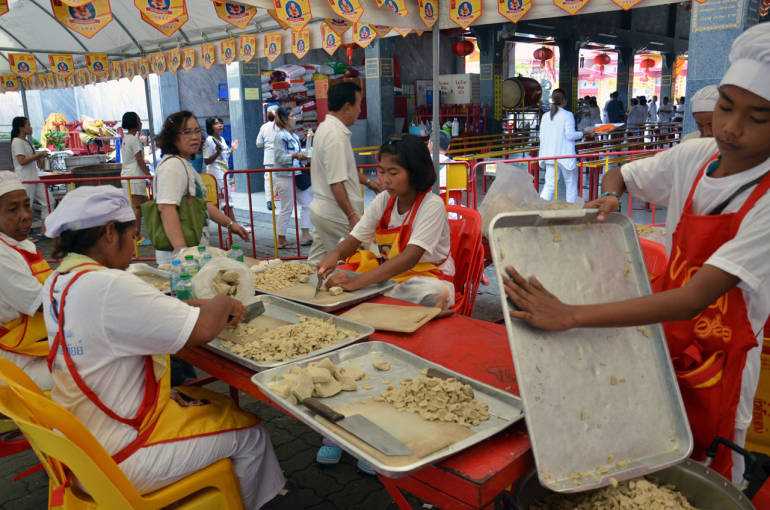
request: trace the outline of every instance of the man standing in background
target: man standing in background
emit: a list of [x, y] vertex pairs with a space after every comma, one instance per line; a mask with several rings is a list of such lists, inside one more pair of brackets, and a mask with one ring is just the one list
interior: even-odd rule
[[648, 106], [648, 122], [653, 124], [658, 122], [658, 96], [654, 95], [651, 101]]
[[[275, 113], [279, 107], [278, 105], [272, 105], [267, 108], [266, 114], [267, 120], [260, 128], [256, 141], [256, 147], [263, 149], [263, 168], [272, 168], [275, 162], [274, 160], [273, 143], [276, 131], [275, 124]], [[271, 194], [271, 173], [264, 173], [264, 183], [267, 209], [272, 210], [273, 205]]]
[[625, 119], [625, 110], [622, 102], [618, 98], [618, 92], [613, 92], [610, 96], [610, 100], [606, 104], [604, 110], [607, 123], [622, 123]]

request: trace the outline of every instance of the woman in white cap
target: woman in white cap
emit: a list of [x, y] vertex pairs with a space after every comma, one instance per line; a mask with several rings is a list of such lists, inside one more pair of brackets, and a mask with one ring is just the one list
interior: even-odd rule
[[55, 256], [64, 258], [56, 271], [48, 279], [43, 290], [44, 317], [51, 346], [48, 361], [55, 382], [51, 398], [77, 416], [100, 442], [140, 492], [151, 492], [225, 457], [233, 461], [245, 508], [260, 508], [280, 491], [285, 482], [265, 429], [258, 425], [256, 417], [238, 409], [229, 398], [201, 388], [170, 388], [169, 355], [187, 346], [202, 345], [216, 337], [223, 328], [237, 324], [243, 315], [243, 305], [225, 295], [186, 303], [165, 295], [125, 270], [132, 258], [137, 231], [133, 211], [124, 191], [110, 186], [82, 187], [70, 192], [46, 220], [47, 236], [55, 239]]
[[[621, 196], [626, 190], [642, 200], [667, 207], [669, 266], [659, 280], [652, 283], [657, 293], [634, 300], [596, 305], [571, 306], [561, 302], [533, 279], [527, 280], [510, 267], [505, 285], [506, 293], [519, 309], [511, 315], [542, 329], [563, 330], [579, 327], [622, 327], [663, 322], [668, 344], [695, 441], [693, 457], [703, 461], [706, 449], [718, 435], [742, 445], [751, 421], [753, 399], [758, 382], [760, 349], [756, 346], [770, 311], [770, 143], [770, 32], [770, 24], [758, 24], [735, 39], [730, 54], [730, 66], [719, 87], [719, 99], [713, 115], [713, 138], [702, 138], [685, 142], [652, 158], [638, 160], [608, 173], [603, 182], [604, 195], [587, 206], [601, 209], [599, 219], [618, 209]], [[738, 456], [734, 468], [729, 449], [720, 446], [711, 467], [737, 483], [744, 473]]]
[[683, 139], [683, 141], [695, 138], [706, 137], [713, 137], [712, 127], [713, 121], [713, 113], [719, 98], [719, 88], [715, 85], [710, 85], [700, 89], [692, 96], [691, 103], [692, 114], [697, 126], [697, 130], [686, 135]]
[[[267, 108], [266, 116], [267, 120], [260, 128], [256, 141], [257, 148], [263, 149], [263, 168], [272, 168], [275, 164], [273, 145], [276, 132], [275, 121], [275, 113], [280, 106], [274, 104]], [[267, 198], [267, 209], [272, 211], [273, 203], [271, 196], [271, 173], [264, 173], [264, 184], [265, 194]], [[273, 192], [275, 190], [273, 184]]]
[[46, 363], [46, 357], [49, 351], [46, 330], [41, 308], [42, 300], [42, 285], [51, 272], [49, 265], [28, 237], [31, 229], [32, 215], [30, 200], [19, 178], [12, 172], [0, 170], [0, 355], [10, 360], [23, 370], [44, 390], [51, 389], [52, 382]]
[[[155, 189], [155, 198], [159, 210], [164, 230], [173, 250], [155, 250], [157, 264], [170, 263], [178, 251], [189, 246], [184, 230], [189, 229], [188, 225], [183, 225], [178, 212], [178, 207], [187, 195], [200, 200], [205, 197], [205, 188], [199, 175], [193, 168], [190, 161], [197, 153], [201, 145], [201, 136], [202, 132], [194, 115], [188, 111], [181, 111], [170, 115], [165, 121], [156, 141], [164, 155], [156, 170]], [[209, 219], [222, 226], [244, 239], [248, 239], [248, 232], [241, 226], [212, 204], [207, 204], [206, 209]], [[201, 244], [208, 244], [208, 229], [204, 225], [202, 233], [198, 235]]]

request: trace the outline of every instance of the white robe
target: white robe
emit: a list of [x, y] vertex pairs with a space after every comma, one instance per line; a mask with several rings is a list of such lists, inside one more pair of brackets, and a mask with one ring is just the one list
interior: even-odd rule
[[[583, 133], [575, 129], [575, 119], [571, 112], [560, 107], [552, 120], [550, 112], [546, 112], [541, 119], [539, 138], [540, 143], [539, 152], [539, 157], [547, 157], [565, 155], [572, 155], [576, 153], [575, 142], [579, 140], [583, 137]], [[576, 158], [559, 159], [559, 166], [568, 169], [572, 169], [576, 167]]]

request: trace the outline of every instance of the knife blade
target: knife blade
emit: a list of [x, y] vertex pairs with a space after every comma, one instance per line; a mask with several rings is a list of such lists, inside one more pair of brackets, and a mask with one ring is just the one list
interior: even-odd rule
[[314, 296], [312, 297], [316, 298], [318, 295], [323, 284], [324, 279], [322, 275], [319, 272], [317, 275], [317, 280], [315, 288]]
[[348, 416], [343, 415], [335, 411], [315, 398], [306, 398], [301, 403], [314, 412], [339, 426], [376, 449], [389, 456], [403, 456], [412, 454], [412, 450], [392, 435], [365, 417], [359, 414]]
[[242, 322], [247, 323], [251, 321], [264, 313], [265, 309], [264, 303], [261, 301], [256, 301], [256, 302], [246, 305]]

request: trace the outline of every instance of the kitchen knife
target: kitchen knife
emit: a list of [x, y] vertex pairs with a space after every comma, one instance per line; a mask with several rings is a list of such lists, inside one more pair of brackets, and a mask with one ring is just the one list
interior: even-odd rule
[[261, 301], [257, 301], [245, 306], [245, 310], [242, 322], [247, 323], [251, 321], [264, 313], [265, 309], [264, 303]]
[[303, 399], [302, 404], [317, 414], [332, 422], [383, 453], [390, 456], [403, 456], [412, 454], [412, 450], [379, 426], [360, 414], [345, 416], [335, 411], [315, 398]]
[[318, 295], [323, 284], [324, 279], [321, 274], [317, 274], [317, 280], [315, 288], [314, 296], [312, 297], [316, 298]]

